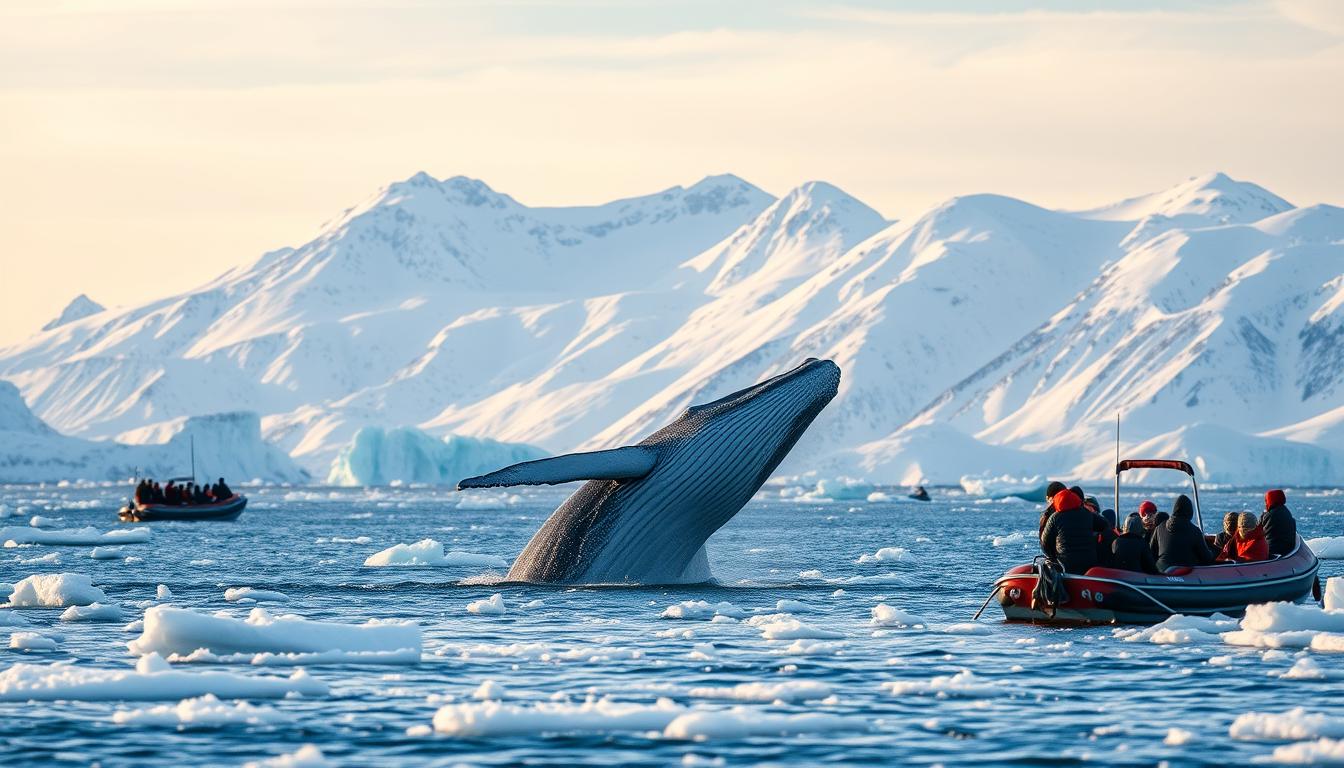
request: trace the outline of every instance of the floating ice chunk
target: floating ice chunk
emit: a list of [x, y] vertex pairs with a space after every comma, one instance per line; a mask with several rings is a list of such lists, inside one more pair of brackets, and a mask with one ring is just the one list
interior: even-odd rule
[[301, 747], [296, 751], [260, 761], [252, 761], [244, 764], [243, 768], [331, 768], [337, 764], [328, 760], [322, 752], [314, 745], [308, 744]]
[[1344, 610], [1323, 610], [1315, 606], [1286, 603], [1269, 603], [1249, 605], [1240, 625], [1241, 629], [1222, 633], [1223, 642], [1235, 645], [1272, 648], [1304, 648], [1312, 645], [1316, 637], [1323, 633], [1344, 633]]
[[311, 654], [318, 655], [332, 651], [365, 653], [372, 657], [383, 654], [405, 657], [408, 653], [418, 658], [423, 646], [420, 627], [407, 623], [392, 623], [372, 621], [359, 625], [311, 621], [293, 615], [273, 616], [262, 608], [254, 608], [246, 621], [218, 615], [209, 615], [168, 605], [158, 605], [145, 610], [143, 634], [128, 644], [130, 652], [141, 655], [153, 653], [187, 655], [199, 649], [205, 649], [219, 658], [234, 662], [239, 654]]
[[802, 714], [784, 714], [762, 711], [756, 708], [737, 706], [726, 710], [697, 710], [680, 715], [666, 726], [663, 732], [664, 737], [674, 739], [701, 740], [721, 738], [737, 739], [758, 736], [843, 731], [867, 731], [870, 726], [866, 720], [858, 717], [816, 713]]
[[687, 710], [669, 699], [661, 699], [653, 705], [617, 702], [604, 698], [588, 700], [580, 704], [564, 702], [540, 702], [529, 705], [512, 704], [495, 701], [451, 704], [441, 707], [432, 718], [435, 731], [449, 736], [468, 737], [535, 734], [546, 732], [596, 732], [661, 730]]
[[472, 694], [473, 698], [484, 701], [493, 700], [502, 700], [508, 698], [507, 692], [503, 686], [494, 680], [484, 680]]
[[[8, 610], [0, 610], [0, 626], [28, 626], [32, 623], [20, 614], [16, 612]], [[4, 585], [0, 585], [0, 594], [7, 594], [6, 590], [4, 589]]]
[[333, 536], [331, 537], [320, 537], [315, 539], [315, 543], [321, 544], [326, 543], [358, 544], [372, 544], [372, 538], [368, 536], [348, 537]]
[[0, 701], [59, 700], [97, 701], [116, 700], [158, 700], [194, 697], [211, 693], [222, 698], [280, 698], [292, 693], [303, 695], [326, 695], [328, 687], [299, 669], [288, 677], [245, 675], [217, 671], [193, 673], [174, 670], [156, 654], [149, 654], [139, 660], [134, 670], [98, 668], [60, 664], [42, 665], [16, 664], [0, 673]]
[[960, 481], [961, 488], [969, 495], [993, 499], [1015, 497], [1030, 501], [1044, 501], [1048, 483], [1041, 476], [1019, 477], [1005, 474], [998, 476], [961, 476]]
[[711, 643], [698, 643], [693, 646], [692, 650], [688, 655], [689, 659], [700, 661], [714, 661], [717, 657], [717, 648]]
[[991, 542], [994, 547], [1000, 547], [1018, 544], [1026, 544], [1026, 535], [1019, 531], [1010, 534], [999, 536], [993, 536]]
[[1344, 559], [1344, 536], [1338, 537], [1321, 537], [1309, 539], [1305, 542], [1319, 559]]
[[758, 682], [742, 683], [729, 687], [693, 687], [686, 693], [693, 698], [746, 701], [768, 703], [776, 701], [793, 702], [824, 699], [833, 694], [831, 686], [816, 681], [790, 681], [779, 683], [766, 683]]
[[59, 618], [63, 621], [76, 622], [122, 621], [124, 617], [119, 606], [115, 604], [104, 604], [95, 602], [86, 606], [72, 605], [64, 610]]
[[1344, 738], [1344, 718], [1320, 713], [1311, 713], [1301, 706], [1282, 713], [1268, 713], [1250, 712], [1239, 715], [1230, 726], [1229, 733], [1232, 738], [1242, 740], [1303, 740], [1323, 737]]
[[1344, 577], [1332, 577], [1327, 580], [1324, 598], [1324, 608], [1328, 611], [1344, 611]]
[[726, 764], [725, 758], [715, 756], [706, 756], [693, 753], [688, 753], [682, 756], [681, 765], [687, 768], [720, 768]]
[[16, 650], [41, 651], [57, 650], [59, 644], [55, 639], [31, 631], [21, 631], [11, 633], [8, 648]]
[[54, 564], [59, 564], [61, 560], [59, 553], [53, 552], [42, 555], [26, 558], [20, 556], [16, 558], [16, 562], [21, 565]]
[[475, 614], [488, 615], [503, 615], [507, 610], [502, 597], [501, 593], [495, 593], [489, 598], [470, 602], [466, 607], [468, 612]]
[[1217, 642], [1218, 638], [1216, 633], [1233, 630], [1238, 626], [1237, 621], [1220, 614], [1213, 617], [1201, 617], [1176, 614], [1157, 624], [1145, 628], [1123, 627], [1111, 631], [1114, 637], [1122, 638], [1128, 642], [1150, 642], [1156, 644], [1179, 644], [1197, 642]]
[[808, 570], [804, 570], [798, 574], [800, 578], [817, 580], [825, 578], [821, 570], [815, 569]]
[[249, 601], [256, 602], [285, 602], [289, 600], [288, 595], [275, 591], [262, 590], [251, 587], [227, 588], [224, 596], [226, 601], [231, 602]]
[[271, 725], [290, 721], [290, 716], [267, 706], [259, 706], [240, 701], [230, 705], [222, 702], [212, 693], [199, 697], [184, 699], [173, 705], [160, 705], [141, 709], [119, 710], [113, 713], [113, 721], [118, 724], [131, 724], [183, 728], [216, 727], [234, 724], [259, 725]]
[[936, 676], [929, 680], [905, 680], [882, 683], [883, 688], [896, 695], [914, 694], [918, 695], [931, 694], [941, 697], [987, 698], [1009, 694], [1007, 690], [996, 683], [978, 678], [969, 670], [964, 669], [954, 675]]
[[741, 619], [746, 617], [746, 612], [729, 602], [710, 603], [703, 600], [696, 601], [685, 601], [667, 608], [660, 614], [660, 618], [673, 619], [702, 620], [722, 616], [735, 619]]
[[900, 547], [884, 547], [871, 554], [862, 554], [855, 562], [862, 564], [873, 562], [888, 562], [904, 560], [909, 551], [904, 548]]
[[14, 584], [8, 602], [11, 607], [65, 607], [73, 605], [88, 605], [94, 603], [106, 603], [110, 600], [102, 590], [92, 585], [91, 577], [82, 574], [68, 573], [32, 575]]
[[927, 622], [920, 617], [904, 610], [883, 603], [879, 603], [871, 609], [872, 617], [870, 621], [871, 625], [881, 627], [922, 628], [927, 626]]
[[797, 600], [787, 599], [781, 599], [777, 601], [775, 608], [777, 612], [804, 612], [812, 610], [812, 606]]
[[443, 545], [438, 541], [427, 538], [413, 544], [398, 544], [368, 557], [364, 562], [364, 566], [458, 566], [503, 568], [509, 564], [506, 560], [497, 556], [457, 551], [444, 552]]
[[873, 484], [861, 479], [846, 477], [819, 480], [811, 491], [801, 494], [798, 498], [805, 500], [826, 500], [845, 501], [864, 500], [876, 490]]
[[892, 497], [886, 493], [878, 491], [867, 494], [866, 501], [870, 503], [879, 503], [891, 501]]
[[1173, 746], [1180, 746], [1189, 743], [1195, 738], [1195, 734], [1191, 731], [1174, 727], [1170, 727], [1162, 743]]
[[810, 656], [833, 655], [839, 652], [845, 647], [845, 643], [828, 642], [821, 640], [804, 638], [795, 640], [788, 646], [780, 650], [780, 654], [787, 656]]
[[1276, 747], [1270, 757], [1270, 761], [1275, 763], [1307, 765], [1344, 765], [1344, 740], [1327, 738], [1322, 738], [1314, 741], [1307, 741]]
[[94, 547], [90, 552], [90, 558], [97, 560], [108, 560], [121, 559], [125, 557], [124, 551], [119, 547], [105, 546], [107, 547]]
[[992, 633], [989, 627], [983, 624], [972, 622], [963, 622], [961, 623], [955, 623], [942, 628], [942, 632], [950, 634], [973, 635], [987, 635]]
[[51, 528], [63, 521], [63, 519], [51, 518], [40, 515], [34, 515], [29, 522], [29, 526], [36, 528]]
[[1302, 679], [1325, 680], [1344, 678], [1344, 673], [1325, 669], [1312, 657], [1302, 657], [1297, 660], [1292, 668], [1280, 675], [1283, 679]]
[[5, 547], [12, 547], [25, 544], [55, 545], [85, 545], [142, 543], [150, 540], [151, 532], [149, 528], [125, 528], [115, 529], [104, 533], [90, 526], [79, 529], [41, 529], [30, 527], [14, 527], [0, 528], [0, 541], [4, 542]]
[[786, 613], [751, 616], [745, 623], [760, 629], [763, 639], [774, 640], [816, 639], [823, 640], [844, 638], [843, 633], [806, 624]]
[[155, 599], [161, 601], [165, 601], [173, 599], [174, 596], [169, 587], [163, 584], [158, 584], [156, 590], [156, 595]]

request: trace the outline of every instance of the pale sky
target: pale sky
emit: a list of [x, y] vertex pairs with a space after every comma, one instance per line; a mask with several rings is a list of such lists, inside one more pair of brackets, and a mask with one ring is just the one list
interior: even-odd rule
[[730, 171], [777, 195], [811, 178], [833, 182], [891, 217], [908, 218], [954, 194], [997, 191], [1051, 207], [1086, 207], [1168, 186], [1214, 169], [1261, 184], [1296, 204], [1344, 203], [1344, 1], [1304, 0], [1245, 2], [1016, 2], [828, 3], [791, 0], [404, 2], [289, 0], [0, 0], [0, 345], [26, 338], [82, 291], [107, 306], [133, 304], [190, 288], [269, 249], [308, 241], [321, 224], [389, 182], [416, 173], [474, 176], [528, 204], [589, 204], [693, 182], [706, 175]]

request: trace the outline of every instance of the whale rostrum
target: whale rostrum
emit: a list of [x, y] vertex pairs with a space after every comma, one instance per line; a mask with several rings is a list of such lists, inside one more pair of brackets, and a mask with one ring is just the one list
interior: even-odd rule
[[829, 360], [809, 359], [796, 368], [706, 404], [692, 406], [672, 422], [635, 445], [524, 462], [459, 482], [458, 489], [563, 483], [588, 480], [550, 515], [512, 565], [507, 580], [544, 583], [622, 583], [665, 584], [699, 582], [711, 578], [704, 543], [751, 499], [838, 390], [841, 369]]

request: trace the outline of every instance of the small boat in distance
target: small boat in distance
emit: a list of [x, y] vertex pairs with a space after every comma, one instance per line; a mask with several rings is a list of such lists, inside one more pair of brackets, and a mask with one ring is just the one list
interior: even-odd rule
[[147, 522], [169, 520], [234, 520], [241, 514], [247, 503], [247, 498], [235, 493], [229, 498], [214, 502], [188, 505], [129, 503], [117, 513], [122, 522]]
[[[1099, 566], [1090, 568], [1085, 574], [1068, 574], [1048, 568], [1045, 585], [1054, 589], [1040, 589], [1044, 556], [1009, 570], [996, 581], [986, 605], [996, 597], [1008, 620], [1059, 624], [1158, 623], [1175, 614], [1210, 616], [1216, 613], [1240, 617], [1251, 603], [1294, 602], [1311, 595], [1319, 599], [1318, 558], [1299, 536], [1291, 553], [1261, 561], [1222, 563], [1198, 567], [1173, 566], [1161, 574], [1148, 574]], [[1186, 473], [1192, 482], [1196, 520], [1200, 520], [1198, 487], [1193, 468], [1185, 461], [1162, 459], [1126, 459], [1116, 464], [1116, 509], [1119, 505], [1120, 474], [1135, 469], [1168, 469]]]

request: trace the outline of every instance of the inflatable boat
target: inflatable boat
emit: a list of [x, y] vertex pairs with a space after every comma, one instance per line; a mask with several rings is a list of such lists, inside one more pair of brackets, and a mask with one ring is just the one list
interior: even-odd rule
[[[1173, 567], [1161, 574], [1147, 574], [1096, 566], [1081, 574], [1063, 574], [1040, 556], [1032, 563], [1013, 567], [997, 580], [985, 605], [996, 597], [1008, 620], [1050, 623], [1155, 623], [1175, 614], [1208, 616], [1217, 613], [1239, 617], [1249, 604], [1280, 601], [1295, 602], [1309, 595], [1319, 600], [1318, 559], [1299, 536], [1295, 548], [1287, 555], [1250, 563], [1224, 563], [1194, 567]], [[1199, 511], [1198, 487], [1193, 468], [1184, 461], [1131, 459], [1116, 463], [1116, 508], [1119, 509], [1119, 478], [1123, 472], [1134, 469], [1172, 469], [1186, 473], [1192, 482], [1197, 520], [1202, 520]], [[1039, 589], [1043, 572], [1049, 588]]]
[[123, 522], [147, 522], [169, 520], [234, 520], [241, 514], [247, 503], [246, 497], [235, 494], [229, 498], [221, 501], [205, 504], [178, 505], [160, 504], [132, 504], [122, 508], [118, 516]]

